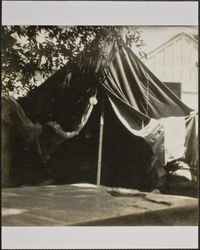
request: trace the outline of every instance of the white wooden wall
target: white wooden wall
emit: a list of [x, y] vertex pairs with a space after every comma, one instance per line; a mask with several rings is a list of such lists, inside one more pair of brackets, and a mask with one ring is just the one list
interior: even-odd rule
[[151, 53], [149, 53], [147, 59], [143, 61], [147, 66], [158, 78], [164, 82], [180, 82], [182, 86], [182, 100], [188, 105], [193, 108], [198, 109], [198, 69], [197, 65], [198, 59], [198, 47], [197, 42], [192, 39], [185, 34], [181, 34], [168, 42]]

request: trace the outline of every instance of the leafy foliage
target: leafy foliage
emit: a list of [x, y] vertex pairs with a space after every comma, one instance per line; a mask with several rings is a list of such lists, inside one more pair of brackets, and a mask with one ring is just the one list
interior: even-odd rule
[[2, 26], [2, 90], [3, 94], [12, 94], [23, 95], [38, 85], [55, 70], [61, 67], [69, 60], [74, 60], [79, 53], [84, 49], [88, 50], [101, 49], [101, 43], [105, 37], [112, 39], [124, 39], [127, 45], [130, 46], [134, 43], [141, 53], [144, 44], [139, 31], [135, 27], [95, 26], [74, 26], [70, 27], [52, 26]]

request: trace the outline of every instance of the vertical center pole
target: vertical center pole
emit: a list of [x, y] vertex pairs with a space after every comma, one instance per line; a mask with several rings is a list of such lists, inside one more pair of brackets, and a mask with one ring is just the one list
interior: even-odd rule
[[103, 138], [104, 122], [104, 98], [102, 98], [101, 114], [100, 117], [100, 126], [99, 139], [98, 156], [97, 174], [97, 186], [101, 185], [100, 184], [101, 174], [102, 158], [102, 152]]

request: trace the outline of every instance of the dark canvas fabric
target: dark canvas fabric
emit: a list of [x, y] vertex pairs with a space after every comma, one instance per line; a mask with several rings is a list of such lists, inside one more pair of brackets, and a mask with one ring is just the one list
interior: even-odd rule
[[186, 153], [185, 158], [187, 163], [188, 162], [192, 172], [193, 172], [193, 176], [196, 176], [196, 179], [198, 175], [198, 171], [197, 169], [199, 161], [199, 156], [198, 149], [199, 151], [198, 140], [198, 115], [195, 114], [195, 113], [185, 118], [186, 122], [186, 134], [185, 141]]
[[40, 140], [43, 150], [45, 159], [49, 159], [59, 145], [65, 140], [78, 134], [87, 122], [94, 104], [91, 98], [95, 97], [100, 85], [102, 86], [113, 108], [115, 113], [124, 126], [134, 135], [142, 137], [152, 148], [154, 155], [152, 159], [152, 164], [153, 168], [159, 169], [158, 174], [162, 172], [164, 165], [167, 161], [163, 161], [165, 152], [164, 129], [159, 120], [162, 118], [177, 117], [190, 117], [186, 122], [186, 141], [186, 160], [194, 166], [197, 158], [197, 151], [190, 149], [189, 145], [196, 140], [196, 133], [194, 122], [195, 116], [190, 116], [191, 109], [188, 107], [167, 88], [160, 80], [156, 78], [128, 47], [122, 41], [104, 42], [104, 54], [82, 52], [74, 63], [67, 62], [67, 65], [57, 72], [40, 86], [29, 93], [26, 97], [18, 101], [31, 121], [40, 123], [43, 127], [43, 133]]
[[[27, 116], [20, 105], [14, 98], [10, 97], [2, 96], [2, 117], [1, 122], [2, 134], [1, 132], [2, 138], [2, 162], [1, 160], [2, 166], [2, 186], [8, 187], [12, 186], [13, 180], [13, 175], [14, 169], [18, 163], [14, 159], [14, 155], [17, 155], [16, 151], [20, 148], [23, 143], [27, 149], [27, 147], [31, 148], [31, 151], [37, 153], [42, 157], [41, 149], [39, 142], [39, 136], [42, 131], [42, 125], [39, 123], [33, 123]], [[23, 175], [21, 172], [20, 170], [21, 175]]]
[[105, 71], [106, 79], [103, 84], [108, 92], [111, 99], [116, 100], [116, 96], [118, 99], [118, 107], [120, 103], [125, 106], [130, 106], [125, 109], [130, 109], [130, 107], [137, 111], [141, 113], [140, 117], [146, 121], [145, 117], [159, 119], [164, 117], [175, 116], [184, 116], [189, 114], [192, 110], [188, 107], [178, 98], [158, 79], [157, 79], [137, 57], [132, 51], [132, 50], [124, 45], [118, 45], [115, 55], [112, 61]]
[[37, 139], [39, 135], [42, 131], [42, 127], [40, 123], [34, 123], [29, 119], [20, 105], [14, 98], [10, 97], [3, 96], [2, 99], [2, 124], [5, 124], [5, 126], [10, 126], [18, 132], [26, 143], [32, 142], [36, 137]]

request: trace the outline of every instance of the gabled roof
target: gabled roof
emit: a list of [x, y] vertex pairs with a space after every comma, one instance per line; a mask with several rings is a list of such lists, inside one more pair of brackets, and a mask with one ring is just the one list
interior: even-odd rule
[[[147, 56], [149, 56], [155, 52], [156, 51], [167, 45], [167, 44], [180, 37], [184, 37], [183, 36], [188, 38], [189, 39], [198, 46], [198, 40], [193, 36], [192, 35], [185, 32], [180, 32], [182, 33], [179, 33], [166, 41], [167, 42], [162, 43], [162, 44], [151, 51], [147, 53]], [[146, 56], [144, 56], [140, 59], [142, 59]]]

